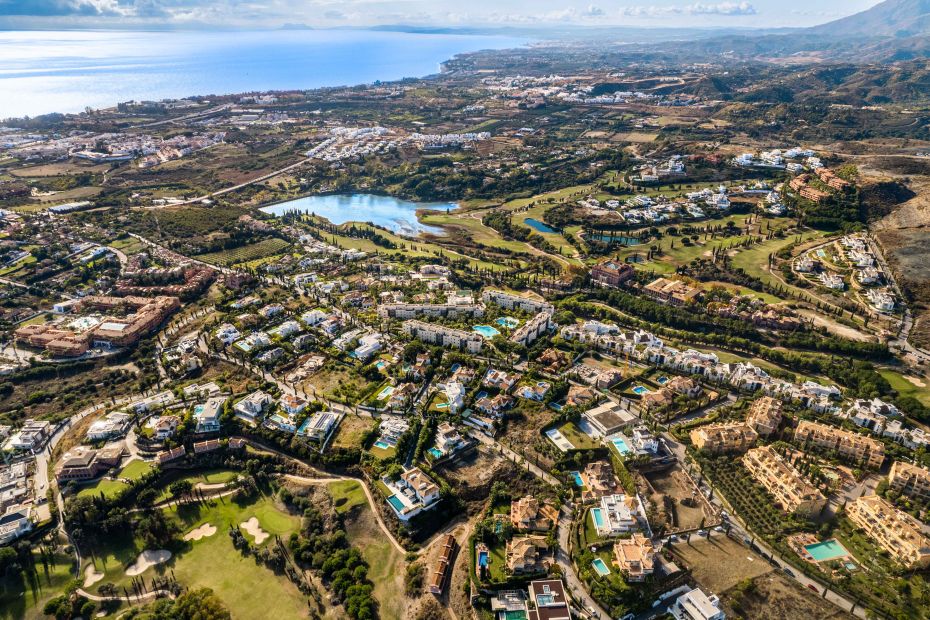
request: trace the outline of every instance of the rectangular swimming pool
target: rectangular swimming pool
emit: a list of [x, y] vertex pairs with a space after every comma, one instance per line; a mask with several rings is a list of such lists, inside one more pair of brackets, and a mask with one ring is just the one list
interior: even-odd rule
[[597, 558], [592, 562], [592, 566], [597, 573], [601, 576], [605, 576], [610, 574], [610, 570], [604, 561], [600, 558]]
[[436, 459], [442, 458], [443, 454], [440, 450], [434, 447], [429, 449], [430, 454], [432, 454]]
[[828, 561], [848, 556], [849, 552], [835, 539], [828, 540], [805, 546], [804, 548], [811, 556], [815, 561], [820, 562]]
[[632, 391], [636, 394], [641, 396], [645, 394], [650, 392], [650, 390], [644, 386], [640, 385], [638, 385], [634, 387]]
[[403, 502], [395, 495], [393, 495], [389, 497], [388, 496], [387, 501], [399, 512], [403, 511], [404, 507], [405, 507]]
[[580, 487], [584, 486], [584, 484], [579, 471], [573, 471], [568, 473], [573, 477], [576, 486]]
[[383, 441], [379, 440], [374, 443], [374, 447], [384, 450], [390, 449], [392, 447], [387, 443]]
[[600, 508], [592, 508], [590, 512], [591, 512], [592, 519], [594, 524], [597, 528], [602, 528], [604, 523], [603, 518], [602, 512]]
[[633, 451], [629, 447], [626, 442], [623, 438], [618, 437], [611, 440], [611, 442], [621, 456], [625, 456]]

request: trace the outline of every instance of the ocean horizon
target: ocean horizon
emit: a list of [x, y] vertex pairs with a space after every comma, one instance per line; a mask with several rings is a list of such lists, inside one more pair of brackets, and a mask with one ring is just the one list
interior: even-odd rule
[[307, 89], [353, 85], [438, 74], [441, 63], [459, 54], [486, 49], [501, 49], [522, 46], [527, 40], [505, 36], [411, 33], [362, 30], [190, 31], [98, 31], [0, 31], [0, 91], [12, 96], [0, 97], [0, 118], [31, 117], [51, 113], [77, 113], [89, 108], [106, 108], [129, 100], [155, 100], [261, 91]]

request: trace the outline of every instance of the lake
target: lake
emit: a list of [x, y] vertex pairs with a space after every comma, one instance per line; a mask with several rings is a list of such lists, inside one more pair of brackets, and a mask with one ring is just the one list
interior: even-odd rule
[[310, 196], [264, 207], [260, 211], [277, 216], [289, 212], [296, 211], [318, 215], [337, 225], [349, 222], [369, 222], [386, 228], [398, 234], [413, 237], [425, 232], [443, 235], [443, 229], [421, 224], [416, 217], [416, 209], [434, 209], [442, 211], [455, 209], [459, 206], [455, 203], [417, 203], [387, 196], [367, 194], [353, 194], [351, 195], [332, 195]]
[[542, 222], [533, 218], [525, 218], [524, 223], [531, 227], [539, 232], [548, 233], [558, 233], [558, 231]]
[[439, 72], [441, 63], [458, 54], [480, 50], [519, 47], [525, 40], [501, 36], [440, 35], [348, 30], [284, 30], [235, 32], [203, 31], [150, 32], [132, 31], [0, 31], [0, 94], [0, 118], [32, 116], [54, 112], [81, 112], [87, 107], [100, 108], [131, 100], [146, 100], [255, 91], [303, 89], [359, 84], [429, 75]]

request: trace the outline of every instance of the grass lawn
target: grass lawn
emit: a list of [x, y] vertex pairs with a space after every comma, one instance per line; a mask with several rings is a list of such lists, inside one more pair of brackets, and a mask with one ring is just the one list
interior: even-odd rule
[[359, 483], [354, 481], [341, 481], [328, 484], [329, 491], [335, 500], [346, 498], [347, 502], [337, 509], [342, 513], [354, 506], [358, 506], [360, 510], [354, 510], [346, 521], [346, 530], [350, 543], [359, 549], [369, 566], [369, 578], [374, 585], [373, 595], [379, 604], [379, 617], [384, 618], [406, 618], [405, 609], [406, 603], [403, 580], [405, 572], [405, 561], [402, 553], [396, 549], [380, 529]]
[[506, 554], [506, 543], [502, 543], [498, 545], [489, 546], [489, 561], [488, 572], [492, 582], [503, 582], [509, 580], [509, 575], [504, 572], [506, 565], [505, 552]]
[[[885, 369], [878, 372], [888, 381], [892, 388], [898, 392], [900, 396], [909, 396], [916, 399], [926, 406], [930, 406], [930, 379], [911, 375], [906, 376], [893, 370]], [[923, 386], [918, 385], [917, 383], [923, 383]], [[914, 379], [916, 383], [908, 379]]]
[[379, 459], [386, 459], [393, 458], [396, 453], [396, 449], [392, 447], [385, 449], [383, 449], [373, 445], [369, 450], [372, 455]]
[[368, 506], [367, 498], [360, 483], [356, 481], [346, 480], [329, 483], [327, 487], [331, 496], [333, 497], [337, 512], [344, 513], [360, 506]]
[[218, 484], [230, 482], [238, 476], [238, 472], [232, 470], [222, 469], [211, 469], [184, 475], [184, 472], [180, 472], [178, 477], [171, 476], [166, 481], [156, 502], [164, 501], [172, 497], [168, 488], [170, 484], [178, 480], [185, 480], [190, 481], [192, 485], [203, 484]]
[[371, 429], [378, 424], [367, 418], [356, 417], [351, 415], [345, 417], [337, 430], [335, 435], [332, 440], [331, 445], [335, 448], [359, 448], [363, 437]]
[[38, 555], [34, 553], [38, 574], [27, 580], [20, 575], [0, 577], [0, 619], [9, 620], [47, 618], [41, 611], [43, 606], [50, 599], [60, 594], [64, 587], [72, 578], [72, 557], [62, 554], [56, 555], [54, 563], [49, 565], [47, 572]]
[[119, 472], [118, 477], [127, 479], [133, 481], [137, 480], [150, 471], [153, 467], [148, 463], [137, 459], [130, 462]]
[[[164, 514], [179, 525], [184, 533], [206, 522], [218, 528], [214, 535], [184, 544], [169, 562], [147, 570], [141, 576], [148, 579], [157, 574], [172, 571], [179, 582], [191, 588], [209, 587], [220, 597], [236, 618], [307, 618], [307, 605], [304, 597], [286, 577], [278, 576], [235, 549], [227, 532], [229, 527], [256, 517], [262, 529], [272, 535], [263, 545], [274, 544], [274, 535], [286, 539], [300, 527], [300, 517], [281, 511], [270, 497], [261, 496], [244, 504], [236, 504], [228, 496], [206, 503], [167, 508]], [[140, 551], [136, 542], [123, 540], [121, 545], [115, 546], [98, 560], [97, 567], [106, 574], [103, 581], [123, 585], [132, 579], [124, 574], [125, 567], [133, 562]]]
[[558, 428], [560, 433], [574, 445], [576, 449], [585, 450], [597, 448], [599, 444], [589, 436], [581, 431], [573, 422], [569, 422]]
[[102, 492], [105, 498], [113, 498], [117, 496], [129, 486], [126, 483], [116, 480], [101, 479], [92, 483], [82, 486], [77, 495], [81, 497], [92, 496], [99, 496]]

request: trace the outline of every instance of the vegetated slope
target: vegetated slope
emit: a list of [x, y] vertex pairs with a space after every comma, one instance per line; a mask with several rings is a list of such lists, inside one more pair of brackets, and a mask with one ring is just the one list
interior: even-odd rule
[[868, 10], [809, 29], [811, 31], [836, 36], [847, 36], [864, 35], [872, 37], [876, 36], [909, 37], [930, 33], [930, 0], [887, 0]]

